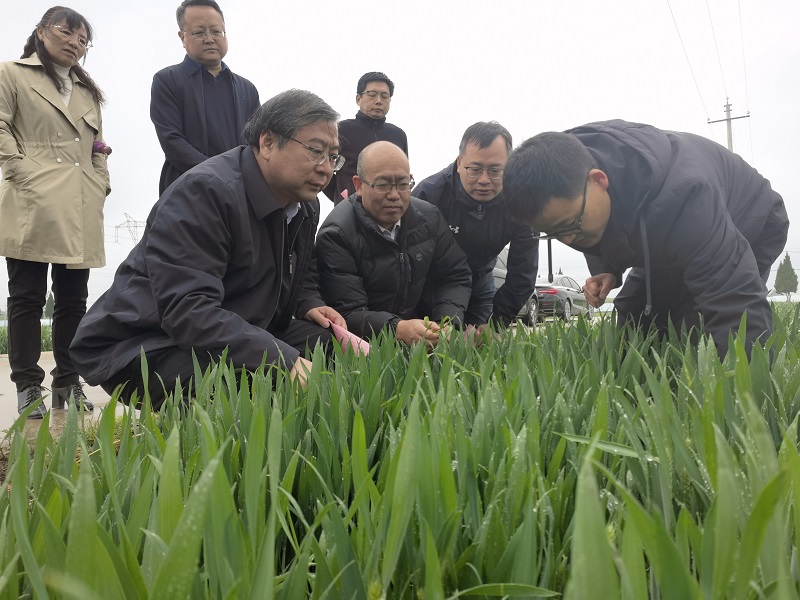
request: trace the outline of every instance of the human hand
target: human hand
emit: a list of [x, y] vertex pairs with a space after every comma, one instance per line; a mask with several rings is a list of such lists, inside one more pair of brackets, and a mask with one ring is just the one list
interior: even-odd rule
[[312, 368], [312, 363], [303, 357], [298, 357], [289, 374], [291, 381], [298, 381], [302, 388], [306, 389], [308, 376]]
[[396, 327], [396, 337], [401, 341], [410, 345], [423, 340], [429, 347], [433, 347], [438, 341], [441, 328], [437, 322], [420, 319], [399, 320]]
[[604, 273], [588, 278], [585, 283], [583, 289], [584, 294], [589, 304], [596, 308], [600, 307], [605, 301], [611, 289], [615, 288], [617, 284], [615, 275], [609, 273]]
[[99, 140], [93, 140], [92, 153], [99, 153], [104, 154], [107, 156], [112, 153], [112, 148], [103, 142]]
[[329, 320], [335, 324], [344, 328], [347, 329], [347, 325], [345, 319], [334, 309], [328, 306], [321, 306], [310, 310], [305, 314], [304, 319], [314, 322], [325, 328], [329, 327]]

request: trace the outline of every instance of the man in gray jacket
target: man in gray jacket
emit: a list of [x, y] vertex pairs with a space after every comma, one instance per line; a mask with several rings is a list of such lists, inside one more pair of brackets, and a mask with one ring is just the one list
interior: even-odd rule
[[318, 193], [328, 184], [334, 170], [343, 163], [338, 153], [337, 113], [314, 93], [292, 89], [267, 101], [248, 121], [244, 134], [248, 144], [214, 157], [183, 175], [163, 194], [152, 210], [142, 239], [118, 269], [112, 286], [92, 307], [81, 322], [70, 351], [77, 370], [90, 385], [101, 385], [109, 394], [123, 384], [122, 400], [128, 401], [135, 390], [141, 402], [145, 386], [141, 376], [140, 351], [145, 353], [150, 373], [148, 391], [156, 408], [178, 379], [185, 382], [194, 374], [193, 353], [202, 367], [219, 358], [227, 348], [227, 359], [235, 367], [253, 371], [265, 363], [285, 368], [303, 384], [311, 363], [300, 355], [306, 346], [330, 340], [328, 319], [344, 327], [344, 319], [320, 299], [313, 250], [319, 215]]
[[728, 335], [737, 331], [742, 317], [746, 312], [746, 346], [749, 350], [756, 340], [763, 343], [772, 331], [772, 315], [765, 286], [771, 266], [785, 246], [789, 223], [782, 198], [759, 173], [737, 155], [707, 139], [692, 134], [660, 130], [650, 126], [617, 120], [589, 124], [561, 133], [543, 133], [527, 140], [509, 157], [504, 176], [504, 188], [509, 206], [519, 219], [585, 254], [592, 275], [583, 288], [589, 302], [597, 307], [604, 302], [610, 290], [621, 284], [623, 271], [632, 268], [614, 302], [621, 322], [629, 321], [666, 328], [669, 320], [699, 326], [701, 316], [722, 357], [728, 350]]

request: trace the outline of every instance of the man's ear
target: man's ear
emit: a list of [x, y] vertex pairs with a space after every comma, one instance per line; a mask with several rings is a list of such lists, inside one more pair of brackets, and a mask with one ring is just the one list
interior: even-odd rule
[[357, 105], [360, 106], [360, 99], [362, 95], [357, 93], [355, 98], [356, 102]]
[[592, 168], [589, 173], [589, 181], [594, 184], [600, 186], [603, 191], [607, 190], [609, 186], [609, 181], [607, 176], [605, 172], [598, 168]]
[[361, 179], [356, 175], [354, 176], [353, 177], [353, 182], [356, 192], [360, 195], [361, 195], [362, 183]]
[[278, 139], [276, 135], [268, 130], [263, 132], [259, 138], [259, 148], [260, 152], [266, 152], [270, 153], [276, 149], [278, 144]]
[[457, 164], [457, 168], [460, 168], [461, 166], [461, 158], [460, 153], [457, 157], [456, 164]]

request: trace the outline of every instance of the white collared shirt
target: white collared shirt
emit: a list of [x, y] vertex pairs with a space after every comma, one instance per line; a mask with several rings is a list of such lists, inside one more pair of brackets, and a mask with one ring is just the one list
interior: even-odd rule
[[395, 241], [397, 237], [400, 227], [402, 221], [398, 221], [391, 230], [389, 230], [379, 225], [378, 224], [379, 229], [384, 236]]
[[291, 222], [291, 221], [298, 213], [300, 209], [300, 205], [299, 202], [288, 206], [284, 208], [284, 212], [286, 217], [287, 224]]

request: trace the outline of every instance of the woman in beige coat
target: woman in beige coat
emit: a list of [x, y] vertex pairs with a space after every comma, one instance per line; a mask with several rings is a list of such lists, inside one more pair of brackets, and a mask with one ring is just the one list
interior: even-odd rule
[[[10, 375], [17, 388], [20, 414], [40, 399], [45, 372], [38, 365], [41, 349], [41, 317], [46, 300], [48, 268], [50, 264], [54, 298], [53, 329], [53, 349], [56, 366], [52, 373], [52, 407], [63, 407], [65, 401], [74, 401], [77, 406], [91, 410], [69, 355], [69, 346], [87, 305], [89, 268], [105, 265], [103, 218], [103, 205], [110, 190], [106, 162], [108, 147], [102, 142], [101, 110], [105, 97], [79, 63], [91, 46], [92, 29], [86, 18], [66, 7], [54, 7], [46, 12], [25, 44], [21, 60], [0, 63], [0, 162], [3, 178], [0, 193], [0, 255], [6, 257], [9, 279], [8, 322]], [[29, 418], [42, 418], [47, 411], [41, 403], [28, 414]]]

